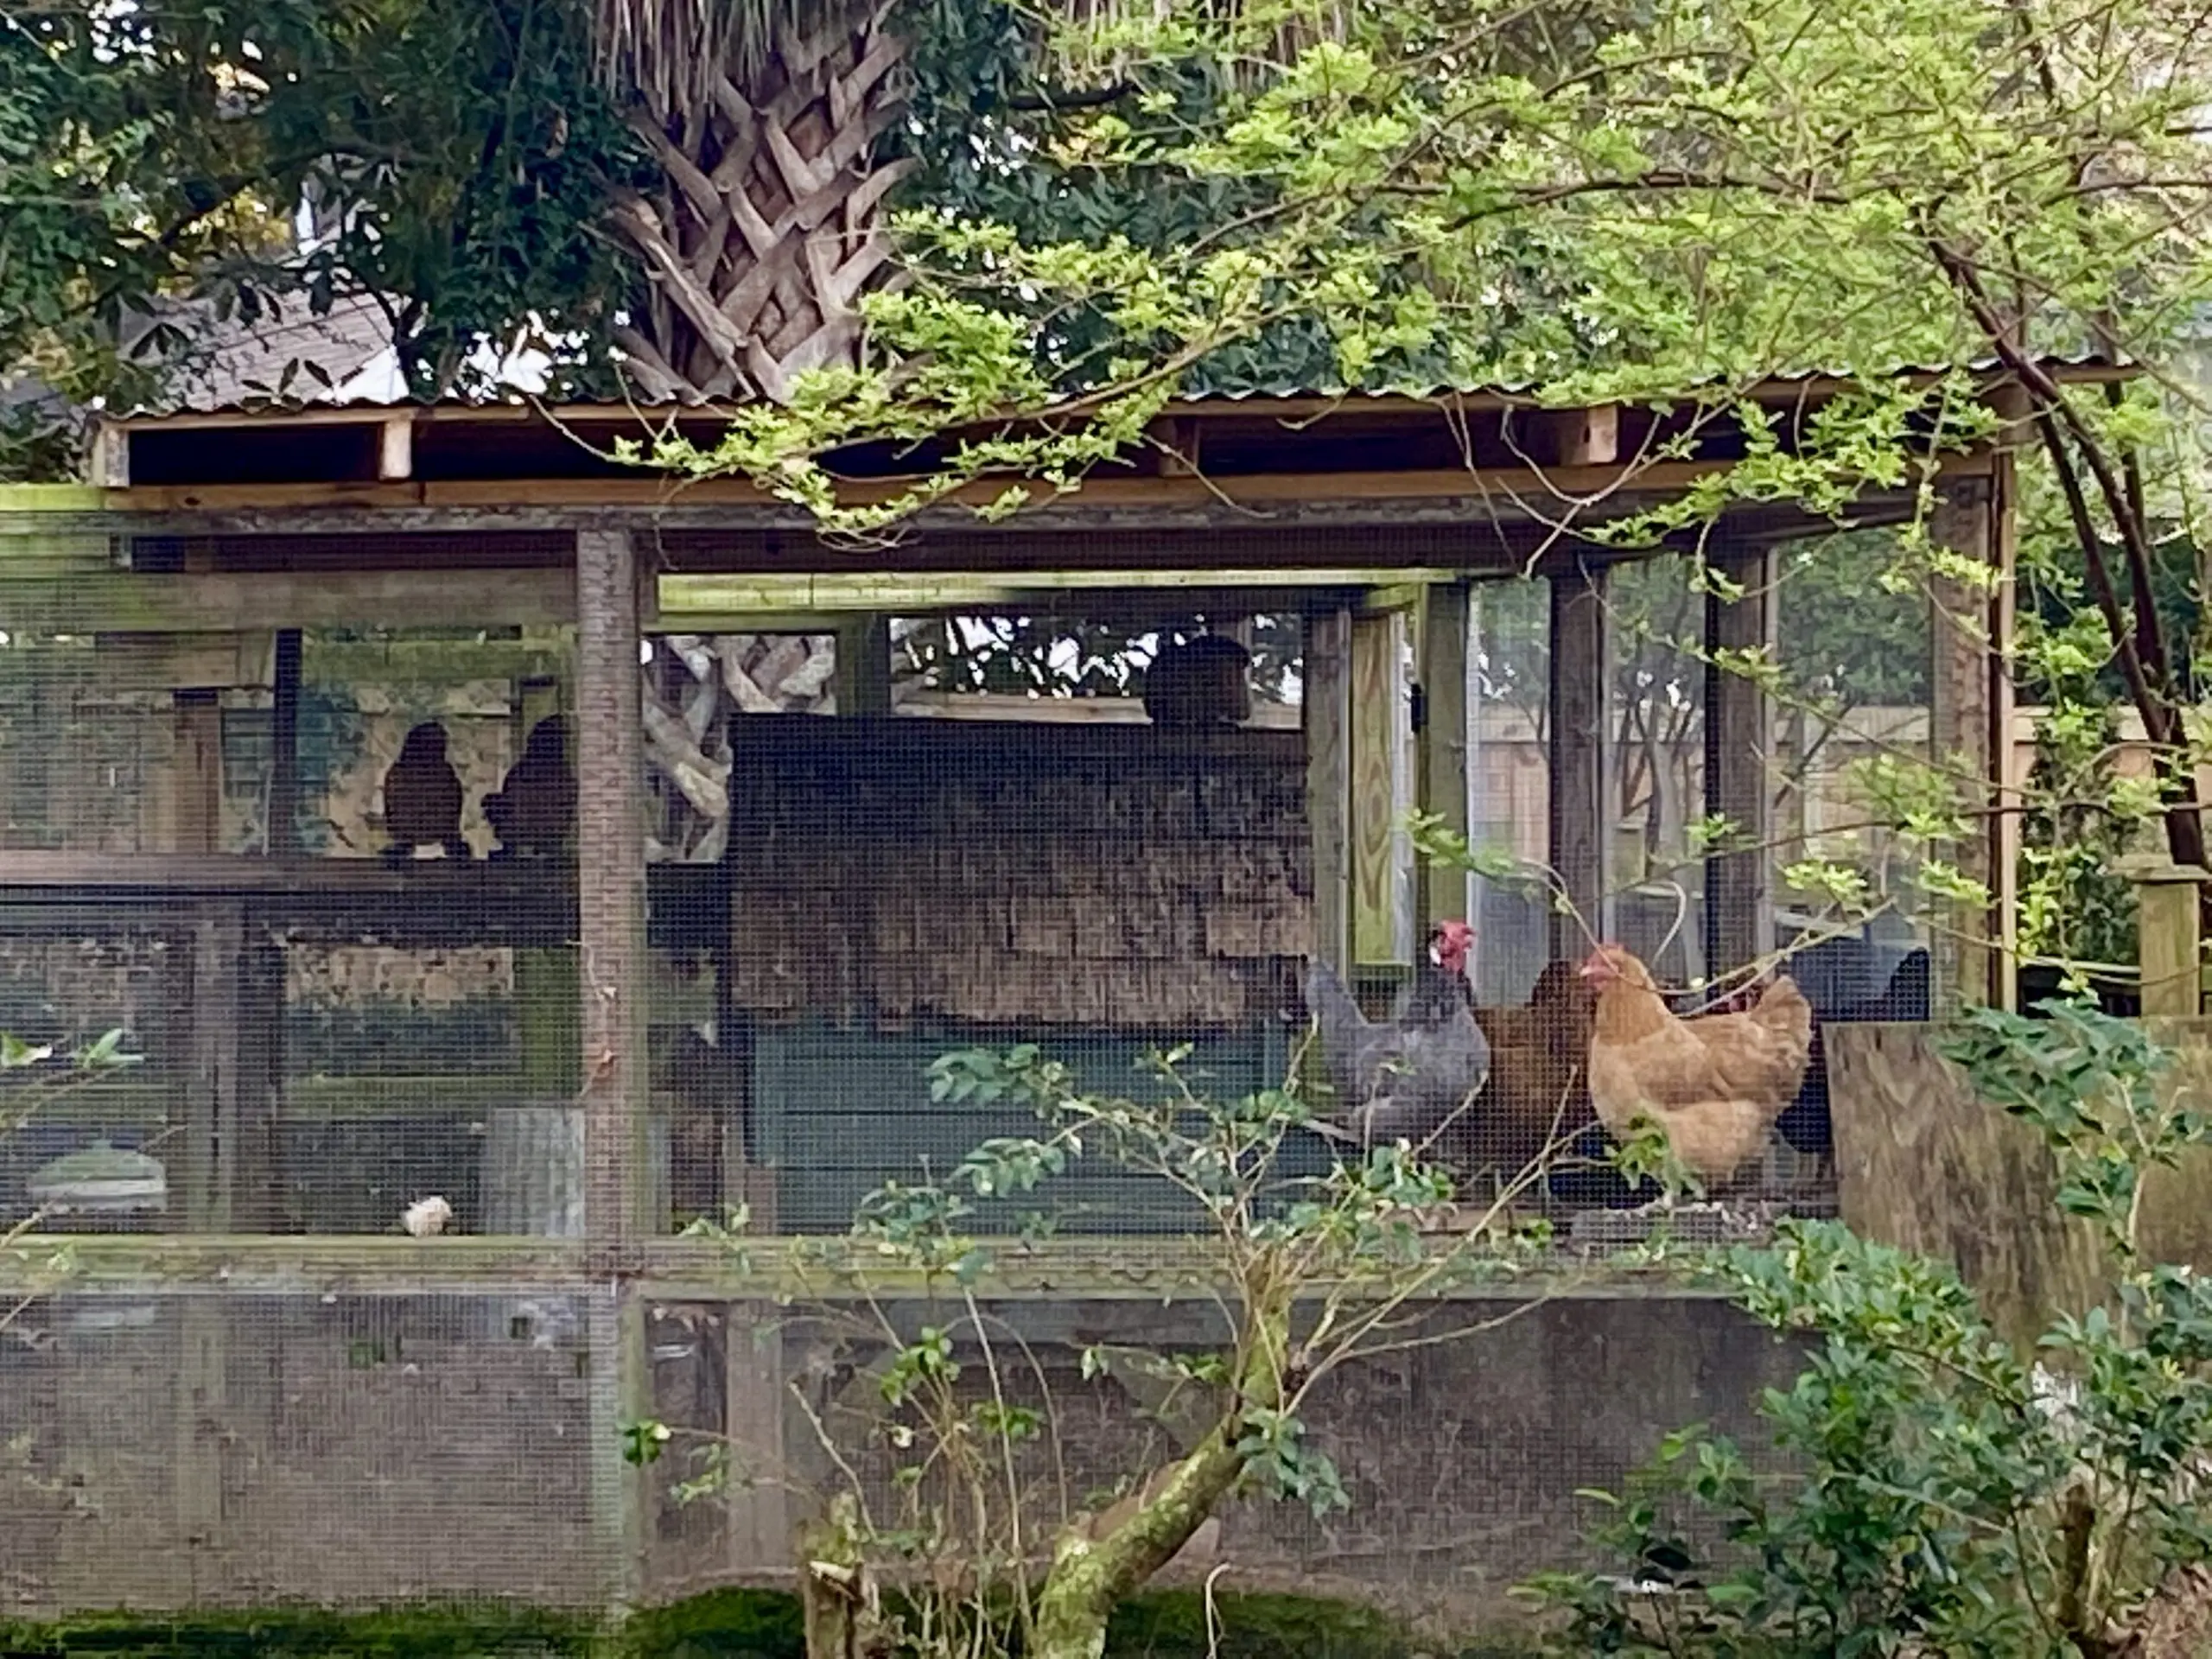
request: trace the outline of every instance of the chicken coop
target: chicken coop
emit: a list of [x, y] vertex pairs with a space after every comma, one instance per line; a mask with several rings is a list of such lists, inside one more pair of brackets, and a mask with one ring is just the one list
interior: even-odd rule
[[[944, 1054], [1034, 1043], [1102, 1094], [1163, 1089], [1145, 1057], [1175, 1049], [1188, 1087], [1227, 1101], [1304, 1075], [1325, 967], [1380, 1029], [1445, 921], [1472, 925], [1465, 977], [1489, 1058], [1484, 1088], [1436, 1144], [1470, 1190], [1538, 1166], [1520, 1202], [1557, 1217], [1622, 1211], [1584, 1078], [1592, 1014], [1576, 967], [1602, 942], [1632, 951], [1681, 1014], [1715, 1005], [1785, 952], [1814, 1025], [1919, 1019], [1948, 1001], [2006, 999], [2010, 816], [1983, 811], [1956, 860], [1997, 895], [1988, 912], [1839, 924], [1780, 873], [1849, 837], [1840, 761], [1767, 678], [1724, 671], [1728, 652], [1789, 653], [1787, 561], [1840, 528], [1775, 503], [1739, 504], [1708, 531], [1629, 545], [1607, 532], [1742, 454], [1734, 427], [1662, 410], [1544, 410], [1475, 391], [1446, 397], [1205, 397], [1175, 406], [1147, 454], [1001, 525], [946, 513], [887, 543], [846, 548], [738, 481], [671, 482], [603, 458], [634, 410], [508, 406], [219, 410], [109, 422], [87, 486], [0, 496], [0, 1029], [13, 1038], [0, 1171], [13, 1324], [0, 1332], [0, 1586], [15, 1611], [472, 1596], [627, 1603], [724, 1582], [787, 1582], [800, 1501], [775, 1482], [701, 1505], [623, 1461], [621, 1425], [645, 1414], [819, 1460], [792, 1398], [848, 1383], [812, 1338], [769, 1339], [808, 1240], [845, 1232], [871, 1192], [943, 1176], [979, 1144], [1034, 1124], [1020, 1107], [931, 1087]], [[1351, 1377], [1325, 1403], [1357, 1490], [1341, 1524], [1239, 1511], [1224, 1544], [1290, 1578], [1329, 1560], [1366, 1590], [1491, 1603], [1575, 1529], [1574, 1490], [1617, 1479], [1656, 1428], [1725, 1412], [1699, 1393], [1717, 1374], [1750, 1393], [1777, 1362], [1713, 1303], [1586, 1275], [1573, 1294], [1478, 1344]], [[1021, 1234], [1020, 1270], [992, 1291], [1027, 1340], [1063, 1357], [1172, 1310], [1133, 1264], [1170, 1262], [1204, 1217], [1162, 1180], [1084, 1158], [983, 1230]], [[1878, 738], [1965, 763], [1995, 806], [2011, 765], [2003, 582], [1943, 594], [1920, 616], [1918, 680]], [[1834, 1211], [1826, 1073], [1816, 1051], [1727, 1172], [1770, 1206]], [[1995, 448], [1942, 460], [1936, 538], [2003, 575], [2012, 556], [2009, 461]], [[1412, 1498], [1370, 1424], [1404, 1419], [1463, 1446], [1495, 1515]], [[1808, 377], [1758, 391], [1789, 442], [1840, 387]], [[1282, 1145], [1285, 1182], [1325, 1172], [1343, 1141], [1317, 1130]], [[1870, 534], [1916, 510], [1909, 488], [1855, 501], [1847, 530]], [[865, 498], [894, 462], [855, 455], [850, 488]], [[1528, 1540], [1457, 1548], [1510, 1515]], [[1688, 580], [1694, 556], [1731, 577], [1725, 592]], [[71, 1061], [108, 1035], [124, 1065]], [[1422, 858], [1440, 833], [1473, 856]]]

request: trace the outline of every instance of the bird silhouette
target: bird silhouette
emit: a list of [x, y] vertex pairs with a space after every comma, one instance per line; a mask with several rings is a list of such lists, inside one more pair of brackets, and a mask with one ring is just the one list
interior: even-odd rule
[[575, 822], [577, 791], [569, 757], [569, 721], [557, 714], [538, 721], [529, 734], [523, 756], [506, 774], [500, 791], [485, 799], [484, 814], [502, 844], [494, 859], [556, 856], [564, 849]]
[[389, 839], [385, 859], [394, 865], [408, 862], [419, 845], [440, 845], [449, 857], [467, 860], [471, 853], [460, 831], [463, 795], [459, 778], [447, 760], [448, 735], [442, 725], [434, 721], [420, 723], [409, 731], [399, 756], [385, 774], [383, 783], [385, 825]]

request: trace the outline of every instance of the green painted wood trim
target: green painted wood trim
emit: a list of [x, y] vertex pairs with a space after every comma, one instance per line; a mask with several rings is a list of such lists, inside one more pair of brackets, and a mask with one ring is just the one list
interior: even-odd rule
[[6, 518], [10, 515], [65, 512], [79, 513], [100, 511], [106, 504], [105, 492], [97, 486], [76, 483], [0, 483], [0, 534], [7, 531]]
[[[0, 1294], [509, 1294], [588, 1291], [607, 1282], [601, 1249], [587, 1241], [542, 1238], [201, 1235], [158, 1236], [28, 1235], [0, 1249]], [[648, 1300], [922, 1299], [947, 1294], [944, 1279], [863, 1258], [851, 1272], [836, 1264], [844, 1242], [830, 1238], [762, 1238], [732, 1246], [671, 1237], [641, 1241], [626, 1252], [626, 1277]], [[984, 1300], [1212, 1300], [1221, 1288], [1217, 1246], [1205, 1239], [1154, 1236], [1006, 1242], [973, 1291]], [[1496, 1278], [1445, 1285], [1425, 1300], [1516, 1303], [1534, 1299], [1712, 1300], [1726, 1298], [1654, 1270], [1605, 1264], [1502, 1271]], [[1317, 1280], [1309, 1293], [1319, 1297], [1333, 1287]]]
[[774, 614], [795, 616], [855, 612], [902, 613], [1014, 603], [1038, 594], [1147, 590], [1162, 588], [1372, 588], [1452, 580], [1454, 573], [1444, 570], [1278, 568], [1165, 571], [1127, 569], [951, 574], [897, 577], [869, 573], [760, 574], [679, 573], [658, 576], [658, 626], [668, 627], [673, 618], [699, 623], [715, 618]]

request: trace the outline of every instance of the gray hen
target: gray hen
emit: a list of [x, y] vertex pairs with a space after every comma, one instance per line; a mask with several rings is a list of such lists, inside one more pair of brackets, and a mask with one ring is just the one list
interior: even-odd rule
[[1309, 966], [1306, 999], [1317, 1020], [1329, 1079], [1335, 1096], [1331, 1121], [1314, 1124], [1324, 1134], [1365, 1146], [1405, 1139], [1419, 1146], [1437, 1134], [1465, 1109], [1488, 1080], [1491, 1049], [1475, 1020], [1465, 979], [1465, 954], [1474, 931], [1464, 921], [1446, 921], [1434, 930], [1427, 953], [1389, 1022], [1370, 1022], [1329, 963], [1317, 958]]

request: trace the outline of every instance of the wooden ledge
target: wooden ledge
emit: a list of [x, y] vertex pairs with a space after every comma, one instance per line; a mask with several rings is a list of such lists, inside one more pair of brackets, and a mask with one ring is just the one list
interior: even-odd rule
[[[539, 1238], [194, 1235], [33, 1235], [0, 1250], [0, 1296], [207, 1294], [321, 1296], [594, 1294], [608, 1286], [597, 1247], [582, 1241]], [[621, 1276], [652, 1300], [836, 1300], [847, 1297], [925, 1298], [954, 1292], [945, 1277], [871, 1264], [859, 1275], [823, 1264], [839, 1239], [759, 1238], [735, 1247], [669, 1236], [627, 1247], [632, 1269]], [[974, 1287], [980, 1297], [1014, 1300], [1204, 1301], [1211, 1305], [1219, 1283], [1212, 1246], [1202, 1241], [1157, 1237], [1064, 1239], [1027, 1247], [1011, 1239], [996, 1245], [997, 1266]], [[1440, 1292], [1434, 1300], [1497, 1302], [1545, 1299], [1715, 1300], [1719, 1294], [1651, 1271], [1599, 1264], [1527, 1270]]]

